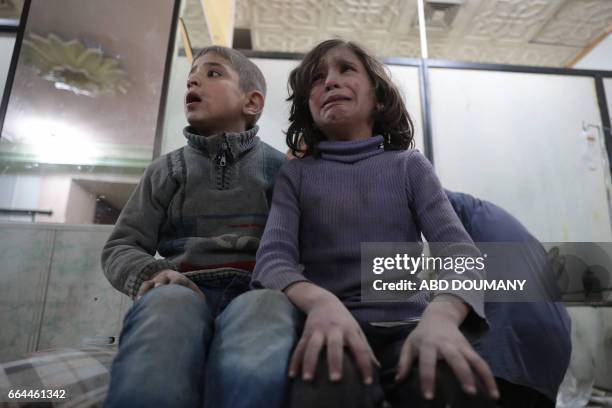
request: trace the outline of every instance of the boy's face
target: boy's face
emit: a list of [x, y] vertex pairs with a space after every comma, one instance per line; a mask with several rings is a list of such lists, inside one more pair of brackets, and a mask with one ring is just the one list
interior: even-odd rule
[[238, 74], [231, 66], [227, 60], [211, 52], [196, 59], [193, 63], [187, 82], [187, 91], [185, 97], [185, 110], [187, 122], [203, 135], [210, 135], [225, 132], [239, 132], [246, 130], [246, 119], [243, 109], [247, 100], [247, 95], [240, 87]]

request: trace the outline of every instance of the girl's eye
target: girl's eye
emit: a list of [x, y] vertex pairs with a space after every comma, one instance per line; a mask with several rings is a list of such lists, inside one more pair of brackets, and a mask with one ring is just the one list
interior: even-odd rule
[[211, 70], [212, 71], [208, 71], [207, 76], [210, 77], [220, 77], [221, 75], [222, 74], [217, 71]]
[[322, 80], [324, 76], [322, 73], [320, 73], [313, 75], [312, 80], [313, 84], [314, 83], [318, 82]]
[[350, 70], [354, 70], [354, 67], [351, 65], [347, 64], [343, 64], [341, 67], [341, 72], [345, 72]]

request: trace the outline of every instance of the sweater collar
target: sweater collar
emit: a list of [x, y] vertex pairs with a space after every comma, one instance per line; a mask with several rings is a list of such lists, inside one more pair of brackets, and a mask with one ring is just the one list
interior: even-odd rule
[[384, 139], [382, 135], [378, 135], [364, 140], [348, 141], [322, 141], [318, 143], [317, 147], [321, 154], [321, 159], [347, 163], [353, 163], [381, 153], [384, 151], [383, 145]]
[[194, 129], [190, 126], [184, 127], [183, 134], [187, 139], [189, 146], [211, 157], [221, 150], [224, 142], [227, 143], [227, 147], [235, 159], [254, 147], [260, 139], [256, 136], [259, 129], [260, 128], [256, 125], [250, 129], [242, 132], [228, 132], [207, 136], [203, 136], [196, 133]]

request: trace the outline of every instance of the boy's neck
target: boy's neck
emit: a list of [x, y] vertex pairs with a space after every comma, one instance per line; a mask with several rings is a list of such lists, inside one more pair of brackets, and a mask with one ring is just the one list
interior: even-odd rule
[[248, 129], [243, 125], [237, 125], [235, 126], [230, 126], [222, 128], [214, 129], [207, 129], [199, 128], [195, 126], [191, 126], [192, 132], [199, 135], [207, 137], [213, 136], [225, 133], [240, 133], [244, 132]]

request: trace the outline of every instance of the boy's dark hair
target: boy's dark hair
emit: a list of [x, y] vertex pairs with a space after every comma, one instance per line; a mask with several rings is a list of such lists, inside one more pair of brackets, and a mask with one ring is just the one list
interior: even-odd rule
[[[392, 81], [385, 66], [356, 43], [339, 39], [332, 39], [322, 42], [305, 55], [298, 67], [291, 71], [289, 78], [289, 91], [290, 95], [287, 99], [291, 104], [289, 120], [290, 124], [286, 134], [286, 142], [294, 155], [301, 153], [305, 155], [316, 154], [316, 146], [319, 141], [326, 140], [325, 136], [315, 125], [309, 107], [309, 100], [314, 74], [321, 60], [328, 51], [337, 47], [344, 47], [354, 52], [364, 66], [369, 77], [373, 84], [377, 104], [383, 105], [380, 109], [375, 109], [373, 135], [384, 135], [384, 145], [386, 150], [404, 150], [413, 146], [414, 125], [405, 107], [401, 93]], [[303, 150], [303, 143], [307, 145]]]
[[[203, 48], [193, 57], [193, 63], [199, 58], [209, 53], [213, 53], [223, 58], [229, 62], [231, 67], [236, 71], [239, 77], [239, 84], [241, 89], [245, 92], [256, 90], [262, 93], [265, 98], [267, 89], [265, 79], [260, 69], [244, 55], [235, 49], [214, 45]], [[249, 125], [251, 126], [255, 124], [261, 115], [260, 112]]]

